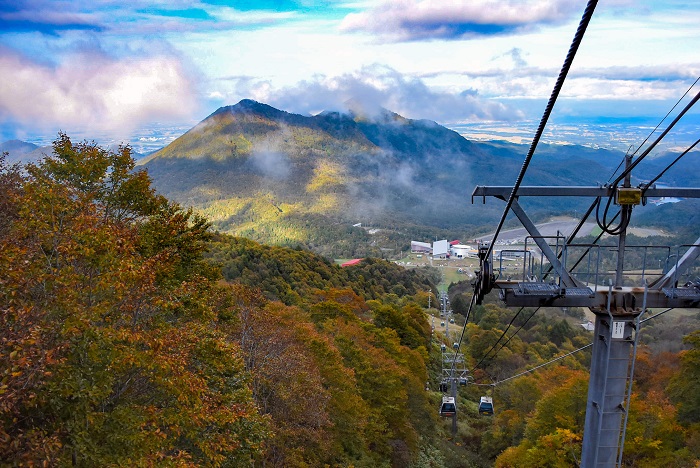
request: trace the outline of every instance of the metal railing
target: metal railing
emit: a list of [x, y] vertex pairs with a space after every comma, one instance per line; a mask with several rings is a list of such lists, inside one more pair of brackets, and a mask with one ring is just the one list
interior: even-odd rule
[[[684, 244], [674, 248], [667, 245], [629, 245], [625, 247], [622, 276], [624, 286], [643, 287], [673, 270], [672, 285], [696, 284], [700, 283], [700, 267], [694, 265], [686, 271], [678, 272], [679, 261], [689, 249], [700, 246], [696, 244]], [[560, 264], [577, 283], [590, 287], [595, 292], [616, 278], [617, 245], [605, 245], [586, 243], [576, 243], [568, 244], [564, 235], [540, 236], [555, 254]], [[515, 248], [503, 249], [498, 252], [498, 267], [495, 271], [500, 279], [518, 282], [545, 282], [562, 288], [561, 276], [538, 247], [533, 244], [534, 236], [529, 236], [525, 239], [523, 248]]]

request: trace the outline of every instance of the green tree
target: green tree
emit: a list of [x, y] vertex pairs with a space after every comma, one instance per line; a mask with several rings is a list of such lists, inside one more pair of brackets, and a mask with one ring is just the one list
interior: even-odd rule
[[495, 466], [499, 468], [537, 468], [541, 467], [564, 468], [580, 465], [581, 436], [567, 429], [557, 428], [552, 434], [548, 434], [539, 438], [536, 443], [526, 442], [516, 447], [511, 447], [497, 458]]
[[[259, 455], [268, 431], [253, 404], [239, 347], [226, 339], [226, 312], [218, 310], [230, 301], [206, 269], [204, 277], [200, 272], [202, 248], [208, 235], [203, 224], [191, 221], [182, 209], [153, 194], [143, 173], [131, 173], [130, 150], [122, 147], [117, 154], [86, 143], [75, 145], [63, 134], [54, 143], [54, 154], [37, 165], [28, 165], [26, 176], [18, 180], [14, 171], [1, 167], [2, 195], [7, 224], [0, 234], [0, 268], [7, 273], [0, 282], [0, 394], [0, 464], [105, 466], [148, 466], [154, 464], [232, 466], [248, 463]], [[145, 234], [155, 218], [170, 229], [157, 236]]]
[[465, 316], [467, 315], [469, 308], [469, 300], [467, 300], [463, 294], [458, 294], [454, 296], [451, 303], [452, 305], [453, 312], [460, 315]]
[[672, 377], [668, 389], [673, 401], [678, 405], [678, 414], [680, 421], [689, 424], [700, 424], [700, 393], [698, 390], [700, 387], [700, 329], [684, 337], [683, 342], [691, 346], [688, 350], [681, 352], [680, 361], [681, 368], [679, 373]]

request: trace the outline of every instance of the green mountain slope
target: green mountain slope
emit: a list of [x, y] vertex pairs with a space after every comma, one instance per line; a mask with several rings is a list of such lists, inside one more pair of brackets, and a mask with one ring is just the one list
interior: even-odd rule
[[[431, 121], [407, 119], [386, 110], [372, 118], [354, 113], [343, 114], [327, 112], [314, 116], [294, 115], [248, 99], [220, 109], [175, 141], [143, 161], [159, 192], [187, 206], [193, 206], [212, 220], [215, 229], [269, 244], [303, 245], [325, 255], [349, 257], [381, 254], [380, 247], [393, 248], [405, 245], [411, 238], [470, 237], [496, 222], [504, 205], [497, 203], [471, 205], [470, 196], [475, 185], [513, 185], [528, 147], [504, 143], [477, 143]], [[591, 185], [605, 183], [623, 154], [577, 146], [541, 145], [523, 183], [527, 185]], [[527, 200], [522, 202], [535, 217], [581, 212], [590, 200]], [[358, 223], [383, 229], [373, 234], [352, 225]]]

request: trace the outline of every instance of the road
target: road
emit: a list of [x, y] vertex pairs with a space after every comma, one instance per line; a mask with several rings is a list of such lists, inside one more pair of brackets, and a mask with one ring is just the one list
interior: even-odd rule
[[[571, 233], [578, 222], [571, 220], [560, 220], [536, 225], [542, 236], [556, 236], [558, 232], [562, 235], [567, 236]], [[500, 232], [498, 240], [507, 243], [523, 243], [528, 234], [524, 227], [508, 230]], [[596, 223], [590, 222], [586, 222], [579, 232], [578, 236], [584, 236], [590, 234], [592, 230], [596, 227]], [[478, 238], [478, 240], [491, 242], [494, 234], [492, 234]]]
[[[579, 221], [571, 219], [562, 219], [536, 225], [542, 236], [556, 236], [558, 232], [562, 235], [568, 236], [573, 230]], [[501, 231], [498, 240], [504, 243], [522, 243], [528, 235], [527, 231], [523, 228], [518, 228]], [[630, 228], [630, 233], [642, 237], [658, 235], [665, 235], [662, 231], [649, 228]], [[578, 237], [589, 235], [598, 225], [593, 222], [586, 222], [578, 233]], [[481, 237], [477, 240], [492, 242], [493, 234]]]

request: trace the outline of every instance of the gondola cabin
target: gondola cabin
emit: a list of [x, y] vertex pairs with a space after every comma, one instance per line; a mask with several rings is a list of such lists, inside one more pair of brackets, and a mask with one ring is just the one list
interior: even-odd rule
[[439, 412], [440, 416], [447, 417], [453, 417], [456, 413], [456, 408], [455, 401], [454, 397], [448, 397], [446, 396], [442, 398], [442, 403]]
[[482, 396], [480, 400], [479, 407], [479, 414], [486, 415], [493, 415], [494, 409], [493, 411], [493, 406], [492, 397]]

